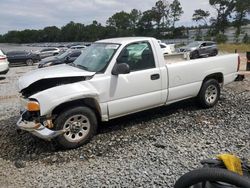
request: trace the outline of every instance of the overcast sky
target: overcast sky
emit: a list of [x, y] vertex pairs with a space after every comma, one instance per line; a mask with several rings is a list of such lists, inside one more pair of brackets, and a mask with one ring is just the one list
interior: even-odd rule
[[[123, 10], [128, 12], [134, 8], [144, 11], [152, 8], [157, 0], [38, 0], [1, 0], [0, 5], [0, 34], [3, 34], [10, 30], [37, 29], [41, 29], [47, 26], [52, 26], [54, 25], [60, 27], [66, 24], [70, 21], [78, 22], [86, 24], [90, 24], [94, 19], [106, 25], [106, 20], [115, 13]], [[195, 24], [191, 20], [194, 10], [199, 8], [210, 11], [214, 15], [214, 10], [209, 5], [207, 0], [180, 0], [184, 13], [177, 25], [187, 25], [189, 26]], [[167, 1], [172, 2], [172, 0]]]

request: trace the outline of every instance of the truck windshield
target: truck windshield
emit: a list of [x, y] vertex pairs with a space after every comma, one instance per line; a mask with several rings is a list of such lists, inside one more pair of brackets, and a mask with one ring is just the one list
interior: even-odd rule
[[94, 43], [83, 52], [73, 63], [75, 66], [88, 71], [95, 72], [104, 72], [110, 61], [113, 56], [119, 47], [120, 46], [119, 44], [103, 43]]

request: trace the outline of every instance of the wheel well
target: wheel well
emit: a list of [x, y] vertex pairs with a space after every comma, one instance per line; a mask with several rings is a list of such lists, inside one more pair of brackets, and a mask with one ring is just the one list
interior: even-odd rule
[[223, 75], [222, 73], [213, 73], [215, 74], [211, 74], [205, 77], [203, 81], [203, 83], [208, 80], [210, 79], [214, 79], [218, 81], [218, 83], [223, 84], [224, 80]]
[[101, 111], [98, 103], [95, 99], [91, 98], [83, 98], [85, 99], [80, 99], [72, 101], [69, 101], [61, 104], [53, 109], [52, 114], [52, 116], [56, 116], [62, 112], [70, 108], [78, 106], [86, 106], [93, 110], [95, 113], [98, 120], [102, 119], [101, 118]]

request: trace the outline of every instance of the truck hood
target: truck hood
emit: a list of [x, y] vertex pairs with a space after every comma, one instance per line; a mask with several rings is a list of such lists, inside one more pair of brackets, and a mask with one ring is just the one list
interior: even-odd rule
[[19, 92], [28, 87], [32, 84], [41, 80], [57, 79], [62, 78], [77, 78], [81, 77], [83, 78], [87, 77], [92, 76], [96, 73], [94, 72], [90, 72], [83, 70], [79, 68], [64, 64], [60, 65], [58, 65], [44, 68], [40, 69], [34, 70], [25, 74], [20, 78], [18, 82], [18, 86]]

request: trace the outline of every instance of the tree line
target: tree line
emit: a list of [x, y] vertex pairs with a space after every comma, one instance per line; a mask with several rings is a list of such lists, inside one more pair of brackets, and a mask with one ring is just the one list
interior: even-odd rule
[[[188, 34], [188, 29], [191, 29], [183, 26], [179, 27], [176, 27], [176, 23], [180, 20], [181, 15], [184, 13], [181, 4], [178, 0], [173, 0], [171, 3], [166, 0], [158, 0], [152, 8], [143, 12], [134, 8], [129, 12], [121, 11], [114, 14], [106, 20], [106, 25], [103, 25], [94, 20], [91, 24], [87, 25], [80, 23], [76, 23], [72, 21], [60, 28], [55, 26], [51, 26], [38, 30], [33, 30], [27, 29], [20, 31], [10, 31], [4, 35], [0, 35], [0, 42], [19, 43], [50, 42], [65, 42], [86, 41], [90, 42], [105, 38], [131, 36], [151, 36], [162, 39], [181, 38], [186, 38]], [[250, 1], [244, 0], [209, 0], [209, 4], [214, 8], [217, 13], [215, 17], [210, 17], [210, 13], [206, 10], [199, 9], [195, 10], [193, 15], [192, 20], [197, 22], [199, 26], [195, 28], [209, 28], [208, 37], [216, 36], [216, 40], [226, 41], [226, 38], [224, 34], [226, 30], [229, 26], [234, 26], [236, 29], [235, 37], [238, 38], [241, 32], [241, 26], [249, 23], [247, 16], [250, 12]], [[246, 40], [250, 42], [249, 37]]]

